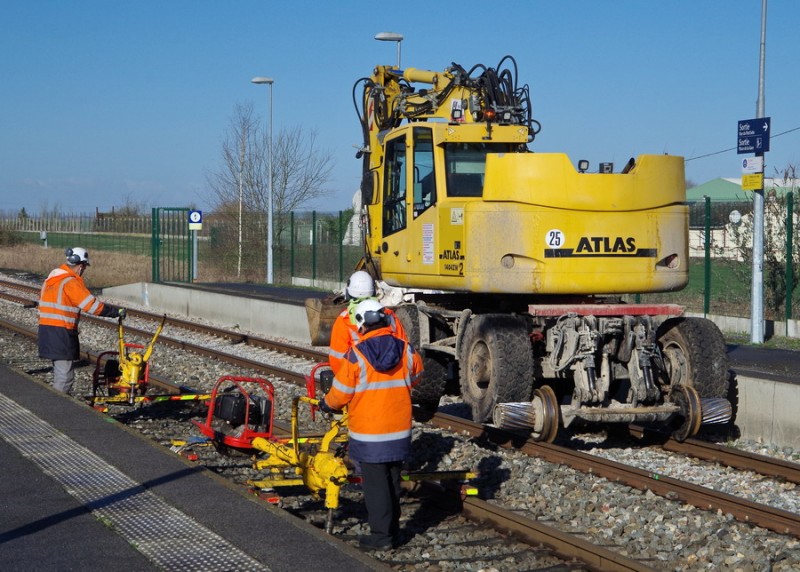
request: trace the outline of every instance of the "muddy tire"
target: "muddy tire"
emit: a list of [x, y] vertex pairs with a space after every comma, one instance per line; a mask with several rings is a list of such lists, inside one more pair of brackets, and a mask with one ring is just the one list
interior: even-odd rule
[[[412, 403], [428, 411], [436, 411], [440, 400], [445, 391], [448, 356], [440, 352], [425, 351], [420, 348], [420, 333], [419, 310], [415, 305], [404, 305], [392, 308], [405, 330], [408, 340], [420, 354], [423, 361], [424, 371], [421, 381], [411, 390]], [[443, 330], [443, 325], [436, 324], [431, 318], [430, 323], [430, 340], [443, 339], [446, 335]]]
[[679, 318], [666, 321], [660, 328], [658, 340], [664, 361], [664, 373], [668, 384], [673, 387], [681, 385], [693, 387], [699, 394], [701, 398], [727, 398], [729, 383], [729, 363], [724, 338], [718, 327], [712, 321], [702, 318]]
[[492, 418], [494, 407], [497, 403], [529, 401], [532, 393], [533, 359], [527, 325], [523, 320], [510, 315], [490, 314], [476, 316], [467, 324], [460, 351], [460, 377], [462, 398], [471, 407], [473, 421], [482, 422]]

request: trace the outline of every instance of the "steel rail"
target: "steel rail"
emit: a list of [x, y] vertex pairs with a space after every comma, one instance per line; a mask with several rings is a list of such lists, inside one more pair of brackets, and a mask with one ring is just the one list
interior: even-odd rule
[[622, 483], [640, 490], [648, 490], [663, 497], [680, 500], [694, 506], [707, 510], [718, 510], [731, 515], [737, 520], [763, 527], [775, 532], [800, 537], [800, 515], [737, 497], [673, 478], [626, 465], [549, 443], [533, 441], [524, 436], [507, 432], [442, 413], [436, 413], [430, 421], [438, 427], [493, 442], [506, 448], [515, 448], [529, 455], [539, 457], [551, 462], [565, 465], [583, 472], [595, 474], [614, 482]]
[[609, 572], [624, 572], [629, 571], [647, 572], [655, 570], [641, 561], [636, 560], [609, 549], [602, 545], [597, 545], [577, 535], [562, 531], [541, 522], [537, 521], [473, 496], [465, 496], [456, 484], [432, 481], [417, 482], [417, 490], [434, 503], [446, 510], [456, 510], [468, 520], [478, 523], [489, 523], [492, 528], [534, 548], [551, 554], [560, 559], [567, 561], [567, 566], [572, 569], [571, 564], [579, 562], [590, 570]]
[[[257, 361], [207, 348], [200, 345], [161, 335], [157, 342], [200, 355], [220, 360], [226, 363], [282, 378], [301, 385], [305, 384], [305, 375], [275, 366], [268, 365]], [[321, 352], [300, 348], [290, 345], [233, 333], [226, 330], [207, 326], [196, 328], [189, 322], [167, 318], [165, 324], [170, 324], [222, 338], [235, 339], [237, 336], [247, 340], [252, 345], [311, 360], [318, 363], [327, 360], [327, 355]], [[117, 323], [108, 319], [83, 313], [81, 319], [105, 328], [117, 328]], [[154, 321], [160, 321], [164, 315], [134, 310], [129, 313]], [[126, 325], [126, 333], [140, 336], [146, 339], [151, 336], [152, 332]], [[25, 305], [31, 300], [0, 292], [0, 298]], [[4, 326], [17, 332], [19, 327], [3, 320]], [[38, 336], [35, 332], [31, 332], [34, 339]], [[26, 327], [22, 331], [28, 331]]]
[[795, 484], [800, 484], [800, 464], [724, 446], [719, 444], [692, 438], [680, 442], [663, 433], [637, 425], [630, 425], [629, 430], [634, 437], [647, 438], [653, 437], [658, 439], [657, 444], [665, 450], [672, 452], [694, 457], [709, 462], [716, 462], [723, 465], [741, 470], [754, 472], [760, 475], [782, 479]]
[[[0, 328], [6, 329], [34, 340], [38, 339], [38, 333], [25, 326], [20, 325], [0, 318]], [[182, 392], [182, 388], [167, 380], [162, 380], [154, 376], [148, 376], [148, 384], [163, 390], [172, 395], [176, 395]], [[80, 359], [96, 364], [102, 352], [80, 351]]]
[[[200, 345], [191, 343], [161, 335], [158, 339], [158, 343], [162, 343], [179, 349], [228, 363], [235, 366], [249, 369], [273, 376], [280, 377], [299, 385], [305, 385], [305, 375], [279, 367], [266, 364], [257, 361], [207, 348]], [[38, 334], [25, 327], [0, 319], [0, 325], [8, 329], [36, 339]], [[97, 317], [90, 315], [82, 315], [82, 319], [86, 319], [104, 328], [116, 328], [117, 324], [107, 319]], [[147, 338], [153, 333], [137, 328], [127, 327], [125, 332]], [[149, 381], [159, 387], [162, 383], [169, 384], [164, 386], [165, 389], [173, 385], [150, 376]], [[80, 353], [95, 364], [97, 355], [89, 352]]]
[[16, 303], [25, 307], [33, 308], [37, 306], [38, 302], [29, 298], [22, 297], [11, 294], [10, 293], [0, 292], [0, 298], [4, 299], [8, 301]]
[[[320, 363], [329, 360], [326, 352], [310, 349], [251, 335], [168, 316], [165, 322], [165, 326], [172, 326], [191, 331], [229, 340], [234, 344], [241, 344], [269, 350]], [[128, 315], [136, 318], [160, 322], [164, 314], [135, 309], [127, 309]], [[0, 286], [16, 289], [39, 296], [39, 289], [33, 286], [14, 283], [0, 280]], [[22, 305], [35, 304], [35, 300], [15, 296], [11, 294], [0, 292], [0, 298], [4, 298]], [[82, 314], [81, 319], [93, 319], [92, 315]]]
[[655, 569], [635, 560], [592, 543], [575, 535], [563, 532], [559, 530], [474, 497], [466, 497], [463, 502], [463, 513], [467, 518], [480, 522], [490, 522], [495, 529], [511, 533], [529, 544], [544, 544], [557, 556], [566, 560], [576, 559], [587, 565], [590, 569], [610, 572], [635, 571], [650, 571]]

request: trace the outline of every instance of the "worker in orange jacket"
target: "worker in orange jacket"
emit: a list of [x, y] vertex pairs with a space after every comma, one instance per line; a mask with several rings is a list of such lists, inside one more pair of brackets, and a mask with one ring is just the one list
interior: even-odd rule
[[347, 407], [349, 436], [348, 454], [351, 459], [359, 463], [371, 534], [360, 539], [361, 546], [373, 549], [386, 549], [397, 545], [399, 539], [400, 499], [400, 473], [403, 462], [410, 452], [412, 423], [411, 389], [421, 378], [423, 371], [422, 360], [411, 344], [394, 333], [382, 305], [377, 300], [367, 299], [356, 306], [354, 316], [361, 338], [348, 352], [329, 392], [320, 402], [320, 409], [327, 413]]
[[[354, 309], [361, 302], [368, 299], [377, 299], [375, 282], [370, 274], [362, 270], [351, 275], [345, 288], [345, 300], [349, 302], [348, 306], [337, 317], [332, 327], [329, 348], [329, 365], [335, 376], [339, 370], [348, 351], [360, 338], [353, 316]], [[406, 333], [400, 321], [394, 312], [388, 308], [384, 308], [384, 312], [395, 335], [402, 339], [407, 339]]]
[[86, 269], [90, 265], [88, 253], [83, 247], [65, 249], [66, 263], [52, 271], [43, 284], [38, 305], [39, 311], [38, 343], [40, 357], [52, 360], [54, 376], [54, 389], [68, 394], [73, 386], [75, 361], [80, 357], [78, 327], [81, 311], [104, 317], [125, 317], [126, 309], [100, 302], [85, 286], [82, 276]]

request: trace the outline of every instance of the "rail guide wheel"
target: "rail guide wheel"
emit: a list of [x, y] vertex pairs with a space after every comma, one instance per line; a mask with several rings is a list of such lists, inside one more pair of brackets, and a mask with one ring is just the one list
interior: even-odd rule
[[493, 425], [498, 428], [511, 431], [522, 430], [534, 441], [553, 442], [557, 437], [560, 425], [560, 407], [555, 393], [549, 385], [534, 390], [532, 400], [524, 402], [507, 402], [497, 404], [493, 412]]
[[673, 402], [681, 408], [676, 420], [681, 424], [672, 432], [672, 437], [678, 441], [682, 442], [698, 433], [702, 424], [703, 417], [702, 408], [702, 402], [698, 393], [692, 386], [680, 385], [674, 389], [672, 398]]
[[534, 390], [532, 402], [535, 406], [537, 423], [531, 435], [534, 440], [538, 441], [542, 441], [550, 443], [554, 441], [558, 433], [560, 421], [559, 414], [560, 410], [557, 398], [552, 388], [546, 385]]

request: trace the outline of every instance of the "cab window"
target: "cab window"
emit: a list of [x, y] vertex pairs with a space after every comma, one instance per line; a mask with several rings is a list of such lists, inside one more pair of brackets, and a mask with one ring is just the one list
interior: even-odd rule
[[415, 128], [413, 132], [414, 144], [413, 162], [414, 176], [413, 214], [415, 218], [436, 203], [436, 181], [434, 167], [433, 140], [431, 128]]
[[407, 167], [406, 136], [402, 136], [387, 143], [386, 147], [383, 208], [383, 231], [385, 236], [406, 228], [406, 205]]
[[504, 153], [512, 151], [512, 144], [506, 143], [445, 143], [445, 159], [447, 179], [447, 195], [451, 197], [482, 197], [486, 160], [486, 154], [491, 153]]

